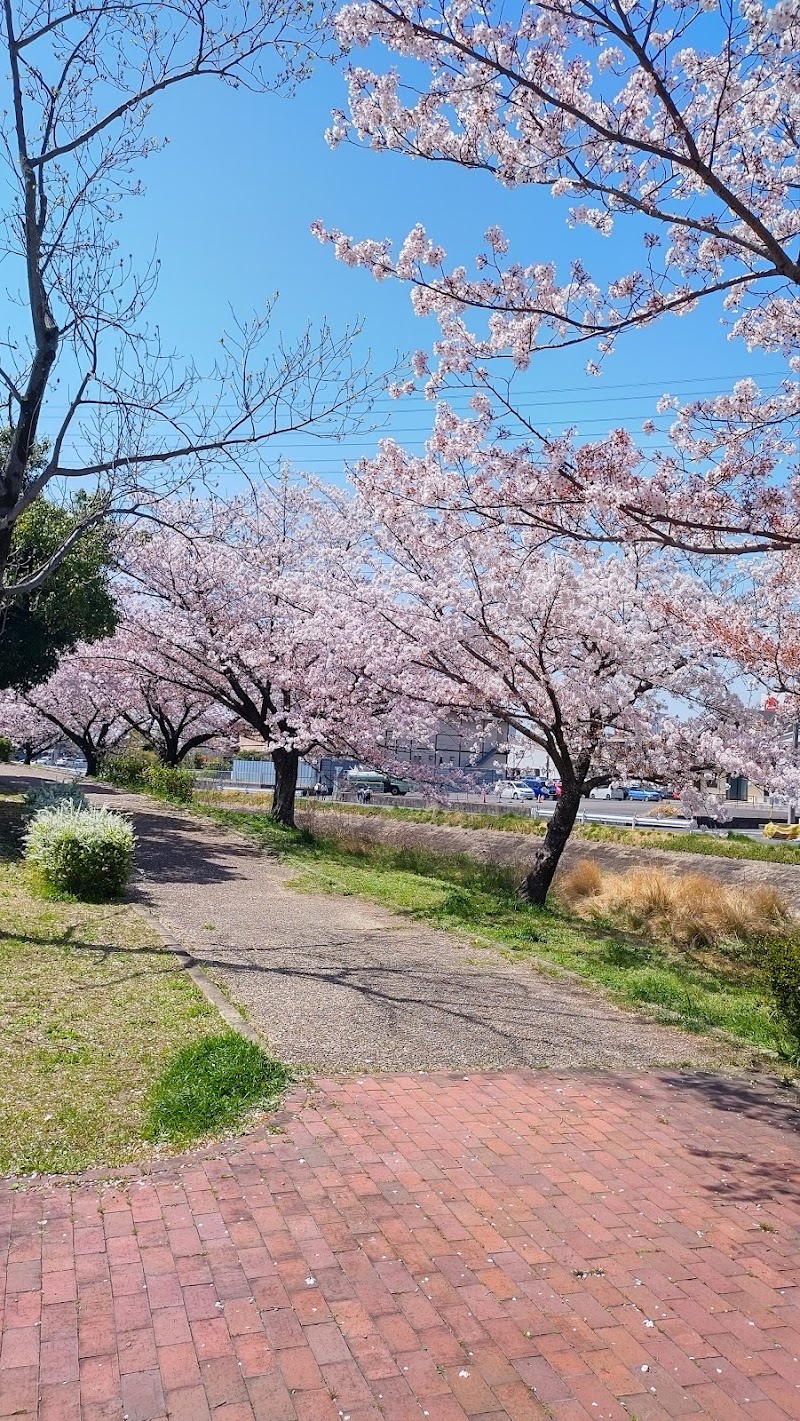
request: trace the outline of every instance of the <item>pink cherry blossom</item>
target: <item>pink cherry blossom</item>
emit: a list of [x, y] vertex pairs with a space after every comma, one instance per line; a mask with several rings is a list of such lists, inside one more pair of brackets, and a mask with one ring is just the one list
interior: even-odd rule
[[121, 679], [94, 656], [94, 647], [83, 644], [63, 658], [54, 674], [43, 684], [22, 695], [19, 700], [39, 718], [52, 726], [57, 734], [71, 741], [86, 759], [87, 771], [91, 776], [97, 774], [101, 756], [117, 747], [130, 730], [120, 710], [126, 694]]
[[[526, 250], [516, 250], [495, 222], [471, 266], [452, 263], [439, 240], [409, 214], [409, 234], [397, 250], [384, 236], [355, 238], [318, 220], [313, 230], [348, 264], [409, 283], [414, 310], [439, 322], [432, 359], [414, 362], [415, 376], [433, 397], [455, 384], [483, 387], [525, 447], [530, 502], [518, 504], [522, 521], [533, 526], [541, 509], [552, 509], [544, 523], [570, 532], [578, 497], [585, 503], [580, 533], [666, 543], [704, 553], [753, 552], [800, 541], [796, 429], [800, 400], [800, 282], [797, 133], [800, 127], [800, 28], [794, 3], [721, 6], [710, 0], [657, 0], [649, 6], [612, 0], [532, 0], [513, 15], [454, 0], [356, 0], [338, 10], [338, 36], [353, 58], [347, 72], [349, 113], [337, 113], [328, 141], [350, 141], [462, 168], [487, 172], [528, 205], [532, 217]], [[585, 345], [591, 353], [587, 369], [597, 375], [620, 338], [642, 326], [690, 313], [701, 300], [740, 345], [786, 360], [786, 382], [776, 394], [745, 380], [725, 394], [697, 402], [662, 401], [653, 415], [675, 409], [674, 421], [646, 428], [662, 435], [665, 451], [629, 450], [616, 475], [596, 441], [553, 441], [547, 431], [533, 429], [502, 383], [551, 346]], [[555, 263], [537, 249], [536, 203], [544, 192], [562, 204], [567, 227], [586, 226], [608, 246], [602, 279], [574, 250]], [[572, 485], [566, 518], [560, 495], [565, 473]], [[356, 50], [367, 50], [371, 68], [356, 62]], [[629, 239], [624, 248], [613, 239], [624, 226]]]
[[170, 520], [173, 525], [131, 537], [125, 567], [127, 578], [125, 604], [136, 625], [136, 646], [131, 655], [140, 672], [153, 668], [161, 687], [172, 687], [171, 695], [216, 706], [223, 717], [242, 723], [262, 739], [277, 769], [273, 816], [291, 824], [299, 757], [322, 752], [366, 756], [378, 752], [389, 709], [386, 693], [370, 675], [370, 648], [360, 627], [339, 633], [338, 609], [330, 594], [331, 568], [345, 557], [354, 534], [331, 497], [287, 477], [224, 505], [216, 502], [186, 506]]
[[616, 778], [651, 777], [686, 790], [698, 807], [709, 798], [708, 774], [761, 773], [780, 762], [781, 747], [771, 727], [757, 720], [731, 684], [731, 658], [693, 609], [705, 598], [705, 584], [677, 560], [660, 553], [597, 551], [586, 545], [561, 547], [541, 538], [541, 530], [520, 529], [515, 513], [476, 516], [498, 450], [491, 445], [480, 459], [481, 420], [469, 426], [440, 407], [436, 433], [424, 457], [409, 455], [390, 442], [358, 469], [349, 526], [361, 528], [364, 549], [339, 570], [353, 637], [367, 633], [371, 647], [370, 674], [393, 700], [433, 709], [450, 723], [476, 727], [499, 723], [549, 756], [562, 780], [562, 797], [525, 882], [530, 899], [543, 903], [585, 792]]

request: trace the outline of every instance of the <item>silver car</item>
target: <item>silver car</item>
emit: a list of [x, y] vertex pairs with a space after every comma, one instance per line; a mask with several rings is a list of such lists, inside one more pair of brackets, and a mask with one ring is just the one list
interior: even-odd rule
[[497, 791], [498, 799], [515, 801], [534, 800], [536, 797], [534, 790], [528, 785], [524, 783], [507, 782], [501, 785]]

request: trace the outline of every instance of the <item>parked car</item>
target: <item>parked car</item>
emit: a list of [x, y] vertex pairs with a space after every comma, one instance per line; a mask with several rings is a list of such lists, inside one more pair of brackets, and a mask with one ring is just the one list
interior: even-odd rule
[[556, 797], [555, 786], [550, 782], [538, 777], [528, 777], [523, 782], [533, 790], [535, 798], [540, 799], [552, 799]]
[[381, 772], [363, 768], [355, 768], [348, 771], [346, 777], [350, 787], [368, 789], [373, 792], [380, 793], [386, 793], [396, 797], [407, 794], [412, 787], [407, 780], [386, 775]]
[[662, 795], [662, 791], [650, 786], [627, 786], [627, 799], [634, 801], [660, 802]]
[[532, 800], [537, 797], [536, 793], [526, 781], [514, 781], [500, 784], [497, 791], [498, 799], [515, 801]]
[[620, 801], [625, 800], [628, 796], [628, 792], [624, 786], [614, 786], [610, 785], [595, 787], [590, 791], [589, 798], [595, 800], [608, 800]]

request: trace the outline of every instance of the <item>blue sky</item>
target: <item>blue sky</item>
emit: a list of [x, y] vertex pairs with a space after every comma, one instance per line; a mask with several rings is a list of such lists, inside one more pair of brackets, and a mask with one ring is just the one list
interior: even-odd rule
[[[413, 317], [407, 288], [343, 266], [310, 233], [309, 224], [317, 217], [354, 235], [401, 238], [420, 219], [454, 259], [470, 261], [488, 224], [499, 223], [512, 237], [512, 254], [522, 260], [567, 260], [577, 251], [591, 268], [624, 269], [627, 256], [638, 262], [638, 247], [623, 236], [607, 240], [585, 229], [572, 233], [565, 224], [567, 207], [539, 189], [507, 192], [485, 175], [345, 146], [331, 152], [323, 138], [331, 108], [346, 106], [343, 74], [333, 66], [322, 65], [292, 98], [233, 91], [212, 80], [182, 85], [161, 99], [154, 112], [154, 131], [169, 136], [169, 146], [143, 165], [144, 197], [129, 201], [119, 232], [122, 249], [142, 261], [156, 248], [162, 264], [161, 282], [148, 316], [160, 326], [165, 344], [205, 367], [213, 361], [221, 333], [231, 325], [231, 311], [245, 318], [279, 291], [274, 326], [288, 337], [325, 315], [336, 330], [361, 315], [365, 322], [362, 350], [370, 349], [376, 371], [394, 364], [397, 354], [432, 344], [437, 326]], [[776, 357], [750, 358], [741, 343], [729, 343], [715, 313], [708, 305], [688, 318], [663, 322], [623, 339], [598, 380], [582, 373], [592, 348], [539, 354], [524, 378], [523, 391], [541, 423], [555, 428], [577, 421], [588, 437], [621, 422], [637, 430], [664, 388], [689, 396], [723, 389], [729, 377], [780, 371]], [[340, 477], [344, 460], [374, 449], [376, 434], [366, 433], [339, 445], [302, 438], [273, 452], [330, 478]], [[420, 447], [432, 417], [430, 405], [417, 398], [397, 404], [384, 400], [378, 413], [384, 429], [411, 446]]]

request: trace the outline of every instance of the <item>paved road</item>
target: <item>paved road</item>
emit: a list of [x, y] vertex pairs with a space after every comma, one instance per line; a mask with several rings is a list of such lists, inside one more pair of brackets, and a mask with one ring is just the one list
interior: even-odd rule
[[23, 1421], [306, 1421], [669, 1421], [795, 1421], [800, 1411], [800, 1158], [797, 1111], [786, 1096], [715, 1078], [518, 1071], [501, 1075], [386, 1076], [319, 1082], [311, 1097], [296, 1092], [276, 1134], [259, 1133], [110, 1181], [88, 1179], [75, 1189], [48, 1180], [13, 1190], [0, 1184], [0, 1251], [7, 1260], [4, 1333], [0, 1355], [0, 1415]]
[[[602, 816], [629, 822], [635, 816], [638, 820], [651, 819], [654, 829], [663, 827], [659, 820], [659, 805], [649, 801], [617, 800], [609, 801], [584, 798], [581, 802], [580, 813], [589, 816]], [[471, 812], [516, 813], [527, 817], [538, 808], [535, 801], [499, 800], [495, 794], [489, 792], [485, 800], [476, 800], [474, 796], [455, 794], [448, 797], [447, 805], [456, 810], [464, 809]], [[770, 818], [782, 823], [787, 821], [787, 806], [754, 805], [731, 803], [729, 807], [737, 831], [757, 833], [760, 838], [760, 826]], [[405, 807], [420, 808], [426, 806], [422, 796], [410, 795], [404, 798], [373, 794], [370, 802], [386, 810]], [[690, 818], [679, 801], [663, 801], [662, 815]], [[554, 801], [543, 801], [539, 806], [544, 818], [554, 808]]]
[[91, 790], [92, 795], [132, 814], [138, 835], [139, 895], [168, 929], [245, 1011], [284, 1059], [325, 1069], [490, 1068], [593, 1065], [616, 1067], [682, 1063], [724, 1064], [738, 1058], [738, 1047], [678, 1031], [610, 1005], [599, 993], [469, 945], [468, 940], [431, 929], [356, 898], [299, 892], [291, 885], [296, 875], [245, 838], [221, 830], [198, 816], [171, 810], [138, 796]]

